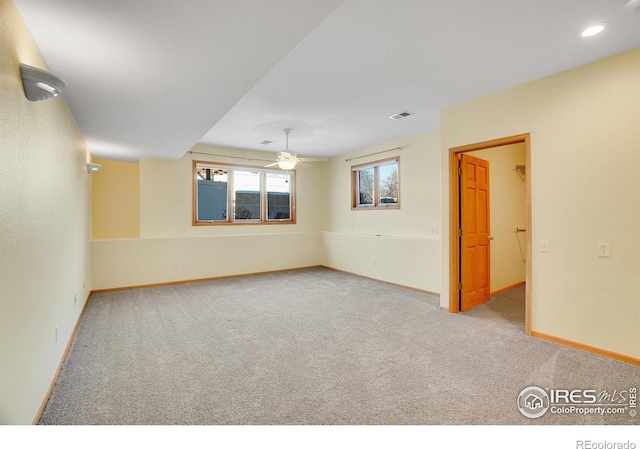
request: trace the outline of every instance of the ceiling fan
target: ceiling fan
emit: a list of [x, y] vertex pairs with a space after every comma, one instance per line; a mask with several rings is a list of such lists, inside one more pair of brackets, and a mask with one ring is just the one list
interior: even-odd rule
[[291, 153], [288, 147], [289, 133], [293, 130], [290, 128], [286, 128], [283, 130], [286, 136], [286, 150], [282, 152], [277, 152], [277, 159], [272, 163], [265, 166], [266, 167], [278, 166], [281, 170], [292, 170], [296, 165], [305, 166], [309, 166], [305, 162], [327, 161], [327, 158], [298, 158], [295, 153]]

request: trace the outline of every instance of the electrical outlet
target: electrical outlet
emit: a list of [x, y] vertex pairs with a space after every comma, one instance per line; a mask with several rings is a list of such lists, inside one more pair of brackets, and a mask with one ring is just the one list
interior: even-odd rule
[[177, 262], [176, 261], [173, 265], [173, 269], [176, 270], [180, 269], [179, 268], [179, 263]]
[[375, 267], [376, 263], [376, 261], [374, 258], [371, 263], [371, 266], [374, 267]]
[[57, 344], [58, 340], [58, 325], [56, 325], [55, 328], [55, 341]]
[[74, 294], [74, 306], [78, 305], [77, 304], [77, 294]]
[[609, 256], [609, 243], [598, 243], [598, 257], [603, 257], [608, 258]]
[[540, 243], [540, 251], [544, 253], [549, 253], [550, 251], [550, 241], [548, 240], [541, 240]]

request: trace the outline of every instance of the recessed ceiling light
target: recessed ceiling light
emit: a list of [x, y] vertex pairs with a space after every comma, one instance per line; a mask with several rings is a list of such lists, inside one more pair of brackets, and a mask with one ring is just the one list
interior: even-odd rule
[[402, 118], [404, 118], [414, 114], [411, 112], [406, 111], [404, 112], [403, 112], [389, 116], [390, 119], [398, 120]]
[[607, 24], [602, 23], [600, 24], [594, 25], [589, 27], [582, 31], [581, 36], [584, 37], [590, 37], [598, 34], [601, 32], [606, 28]]

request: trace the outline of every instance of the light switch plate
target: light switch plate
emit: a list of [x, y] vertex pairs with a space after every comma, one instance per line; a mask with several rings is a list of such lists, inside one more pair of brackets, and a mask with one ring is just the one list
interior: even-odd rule
[[544, 253], [549, 253], [550, 251], [550, 244], [549, 240], [541, 240], [540, 245], [540, 251]]

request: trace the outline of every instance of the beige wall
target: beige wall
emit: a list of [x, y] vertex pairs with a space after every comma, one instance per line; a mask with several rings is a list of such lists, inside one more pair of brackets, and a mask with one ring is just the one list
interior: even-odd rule
[[[0, 1], [0, 230], [0, 402], [0, 424], [30, 424], [42, 403], [91, 287], [89, 275], [90, 201], [89, 175], [86, 170], [88, 155], [85, 143], [62, 96], [42, 102], [29, 102], [24, 95], [19, 66], [20, 62], [46, 69], [45, 63], [12, 2]], [[74, 305], [74, 294], [78, 299]]]
[[[331, 159], [326, 166], [324, 185], [326, 203], [325, 208], [323, 242], [323, 265], [436, 293], [440, 291], [440, 270], [439, 266], [440, 250], [440, 132], [432, 132], [423, 135], [383, 144]], [[387, 158], [399, 155], [400, 198], [401, 208], [397, 210], [352, 211], [351, 206], [351, 166]], [[403, 150], [363, 157], [362, 156], [403, 146]], [[345, 161], [351, 158], [358, 158], [352, 161]]]
[[92, 176], [93, 193], [92, 197], [93, 211], [93, 239], [130, 238], [136, 238], [140, 236], [140, 171], [138, 163], [125, 162], [103, 159], [94, 159], [96, 163], [101, 164], [102, 168]]
[[[322, 189], [320, 188], [324, 166], [323, 162], [314, 163], [309, 167], [296, 168], [297, 216], [297, 224], [289, 224], [260, 226], [192, 226], [192, 168], [193, 160], [218, 162], [248, 166], [264, 167], [268, 163], [263, 159], [275, 158], [275, 153], [259, 152], [200, 145], [196, 145], [192, 150], [194, 154], [187, 153], [181, 160], [145, 159], [140, 160], [140, 232], [142, 238], [193, 237], [251, 234], [286, 233], [297, 232], [316, 232], [322, 229]], [[221, 155], [229, 155], [234, 157], [209, 156], [196, 153], [207, 153]], [[252, 159], [248, 161], [237, 157]]]
[[[528, 169], [532, 188], [532, 280], [533, 304], [532, 327], [535, 331], [637, 358], [640, 354], [640, 235], [640, 75], [640, 48], [524, 85], [445, 109], [441, 114], [442, 152], [442, 217], [443, 241], [449, 242], [449, 158], [449, 148], [524, 133], [531, 133], [531, 165]], [[441, 305], [449, 306], [449, 260], [448, 245], [443, 245], [441, 266], [443, 271]], [[609, 258], [597, 258], [596, 249], [599, 242], [610, 242], [611, 254]], [[540, 240], [550, 240], [550, 253], [540, 253]]]
[[[199, 160], [264, 166], [267, 162], [255, 160], [269, 158], [269, 153], [201, 146], [197, 146], [180, 160], [144, 159], [140, 161], [140, 239], [92, 241], [92, 264], [94, 290], [300, 267], [321, 264], [387, 281], [435, 292], [439, 291], [440, 224], [439, 205], [439, 133], [435, 132], [374, 147], [297, 170], [297, 225], [244, 226], [192, 226], [192, 160]], [[407, 147], [400, 152], [401, 209], [385, 211], [352, 211], [350, 204], [351, 187], [350, 182], [351, 165], [344, 158], [360, 156], [402, 145]], [[111, 181], [117, 182], [124, 167], [112, 167]], [[209, 156], [196, 153], [209, 153], [250, 158], [252, 162], [221, 156]], [[378, 156], [361, 158], [352, 164], [377, 160]], [[109, 190], [108, 184], [96, 184], [96, 188]]]
[[489, 161], [490, 185], [490, 233], [493, 238], [491, 242], [490, 287], [492, 292], [506, 288], [525, 281], [526, 269], [526, 234], [514, 232], [516, 227], [524, 229], [526, 222], [526, 195], [525, 182], [515, 170], [515, 165], [525, 165], [525, 149], [522, 143], [471, 152], [470, 155]]
[[94, 285], [95, 290], [217, 277], [282, 270], [300, 267], [314, 266], [319, 264], [318, 255], [320, 251], [320, 233], [282, 233], [227, 235], [204, 237], [98, 240], [92, 241], [91, 252], [92, 269], [96, 278]]
[[[229, 157], [187, 153], [181, 160], [143, 159], [139, 162], [140, 196], [140, 239], [109, 239], [92, 241], [92, 257], [93, 289], [102, 289], [251, 273], [316, 265], [321, 263], [321, 235], [323, 211], [323, 162], [296, 169], [297, 224], [214, 226], [192, 226], [192, 160], [210, 161], [262, 167], [269, 162], [257, 161], [276, 154], [198, 145], [193, 148], [194, 152], [235, 156]], [[116, 173], [123, 170], [122, 166], [113, 168], [112, 182], [116, 182], [120, 175]], [[135, 211], [129, 210], [130, 218], [122, 217], [123, 221], [135, 221]], [[236, 157], [247, 157], [253, 161], [240, 160]], [[99, 188], [110, 189], [107, 183]]]
[[[350, 167], [343, 156], [298, 172], [298, 221], [296, 225], [204, 227], [191, 227], [191, 159], [208, 160], [204, 155], [187, 155], [179, 161], [142, 160], [137, 169], [117, 163], [93, 176], [112, 177], [104, 186], [97, 180], [96, 215], [101, 221], [91, 245], [91, 186], [85, 166], [90, 155], [63, 98], [33, 104], [24, 98], [18, 63], [47, 68], [12, 2], [0, 2], [0, 226], [0, 366], [0, 424], [30, 424], [41, 405], [89, 290], [290, 268], [320, 264], [443, 294], [440, 303], [448, 307], [449, 148], [530, 131], [533, 222], [533, 330], [640, 358], [640, 234], [640, 69], [640, 49], [441, 111], [441, 131], [365, 149], [348, 156], [368, 154], [401, 145], [409, 145], [401, 154], [401, 210], [356, 212], [350, 210]], [[126, 179], [122, 203], [106, 201], [100, 194], [119, 179]], [[198, 151], [262, 158], [266, 154], [197, 146]], [[597, 242], [610, 242], [611, 258], [596, 257]], [[539, 240], [551, 240], [551, 253], [539, 253]], [[139, 206], [135, 206], [135, 170], [139, 170]]]

